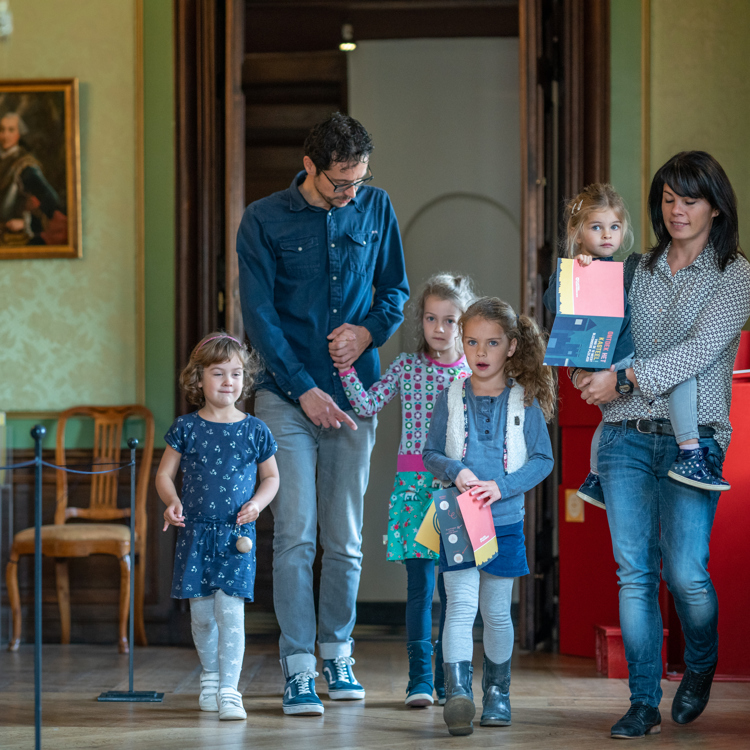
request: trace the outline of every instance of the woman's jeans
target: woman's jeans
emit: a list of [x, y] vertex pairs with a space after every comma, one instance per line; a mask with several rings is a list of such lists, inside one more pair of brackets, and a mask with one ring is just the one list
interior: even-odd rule
[[[662, 668], [661, 656], [663, 633], [658, 598], [660, 569], [674, 600], [685, 638], [685, 663], [694, 672], [706, 672], [716, 663], [718, 652], [718, 601], [707, 570], [710, 536], [719, 494], [691, 487], [668, 478], [667, 473], [677, 455], [678, 447], [674, 436], [645, 434], [634, 429], [604, 424], [599, 447], [599, 465], [615, 559], [618, 563], [620, 622], [628, 665], [631, 702], [658, 707], [662, 694], [660, 683]], [[720, 476], [723, 456], [714, 438], [700, 438], [700, 445], [709, 449], [707, 460], [712, 469]]]
[[281, 665], [286, 677], [315, 667], [316, 620], [313, 593], [313, 565], [316, 555], [316, 539], [318, 528], [323, 551], [317, 629], [320, 657], [326, 659], [351, 655], [362, 554], [363, 497], [368, 483], [371, 453], [375, 442], [377, 417], [357, 419], [357, 432], [344, 425], [339, 429], [316, 427], [299, 406], [288, 402], [265, 389], [256, 393], [255, 415], [267, 424], [278, 444], [277, 459], [281, 486], [270, 507], [274, 517], [273, 564], [274, 607], [281, 631], [280, 644]]

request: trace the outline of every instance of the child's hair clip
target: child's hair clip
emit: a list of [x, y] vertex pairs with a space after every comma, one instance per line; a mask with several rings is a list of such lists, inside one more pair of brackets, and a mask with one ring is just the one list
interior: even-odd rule
[[583, 199], [581, 199], [578, 203], [577, 205], [574, 205], [571, 211], [571, 216], [575, 216], [581, 209], [583, 201]]

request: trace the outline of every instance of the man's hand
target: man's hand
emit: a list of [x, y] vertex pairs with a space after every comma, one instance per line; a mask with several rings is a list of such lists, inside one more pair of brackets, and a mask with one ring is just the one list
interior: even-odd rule
[[362, 326], [356, 326], [346, 323], [337, 327], [328, 335], [329, 345], [329, 352], [335, 366], [340, 370], [346, 370], [356, 361], [372, 342], [372, 337], [368, 329]]
[[331, 427], [338, 429], [344, 423], [353, 430], [357, 430], [357, 425], [345, 412], [340, 409], [329, 395], [319, 388], [315, 387], [302, 394], [299, 398], [300, 405], [307, 416], [316, 426]]
[[456, 478], [454, 483], [461, 493], [462, 494], [468, 490], [479, 481], [474, 473], [470, 469], [466, 468], [460, 471]]
[[616, 390], [617, 378], [613, 365], [609, 370], [590, 373], [580, 373], [577, 379], [578, 388], [581, 390], [581, 398], [590, 404], [598, 405], [611, 402], [618, 398], [620, 395]]
[[259, 516], [260, 509], [255, 501], [252, 499], [242, 505], [242, 506], [237, 516], [237, 524], [243, 524], [250, 523], [256, 520]]
[[493, 480], [483, 481], [477, 480], [476, 482], [472, 483], [471, 494], [478, 499], [484, 501], [483, 506], [487, 506], [502, 498], [501, 497], [501, 493], [495, 481]]
[[165, 523], [162, 531], [166, 531], [170, 525], [181, 527], [185, 527], [182, 502], [176, 501], [166, 507], [163, 516]]

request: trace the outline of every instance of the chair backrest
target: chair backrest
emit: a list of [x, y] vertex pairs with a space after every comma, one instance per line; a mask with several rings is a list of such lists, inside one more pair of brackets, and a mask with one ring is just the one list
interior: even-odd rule
[[[145, 422], [145, 441], [142, 447], [141, 459], [137, 474], [136, 493], [136, 532], [143, 536], [146, 523], [146, 504], [154, 444], [154, 422], [152, 414], [146, 407], [137, 405], [101, 407], [83, 406], [70, 408], [61, 413], [57, 424], [56, 465], [66, 465], [65, 450], [65, 430], [68, 420], [72, 418], [88, 417], [94, 420], [93, 472], [97, 464], [118, 463], [129, 458], [129, 449], [121, 456], [123, 426], [126, 419], [133, 417], [141, 419]], [[55, 524], [61, 524], [70, 518], [84, 518], [89, 520], [106, 521], [129, 517], [131, 508], [117, 508], [117, 491], [121, 472], [106, 473], [92, 476], [89, 507], [81, 508], [68, 506], [68, 474], [58, 469], [56, 473], [57, 497]], [[103, 470], [114, 466], [102, 466]], [[129, 468], [121, 470], [129, 473]]]

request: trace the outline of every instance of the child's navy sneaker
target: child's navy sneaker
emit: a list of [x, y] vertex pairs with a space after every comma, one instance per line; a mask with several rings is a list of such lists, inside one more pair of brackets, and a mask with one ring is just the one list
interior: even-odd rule
[[706, 460], [708, 448], [699, 448], [693, 449], [680, 449], [676, 460], [672, 465], [667, 475], [679, 482], [695, 487], [711, 491], [726, 491], [732, 488], [721, 476], [716, 476], [710, 469]]
[[578, 497], [591, 504], [601, 508], [605, 510], [605, 501], [600, 479], [598, 475], [590, 472], [581, 486], [576, 493]]
[[353, 674], [351, 667], [355, 662], [353, 658], [346, 656], [339, 656], [333, 659], [323, 661], [323, 673], [328, 683], [328, 693], [331, 700], [359, 700], [365, 698], [365, 689], [357, 681]]
[[311, 669], [292, 675], [287, 679], [283, 699], [283, 713], [289, 715], [323, 715], [324, 707], [315, 690], [315, 678], [319, 674]]

